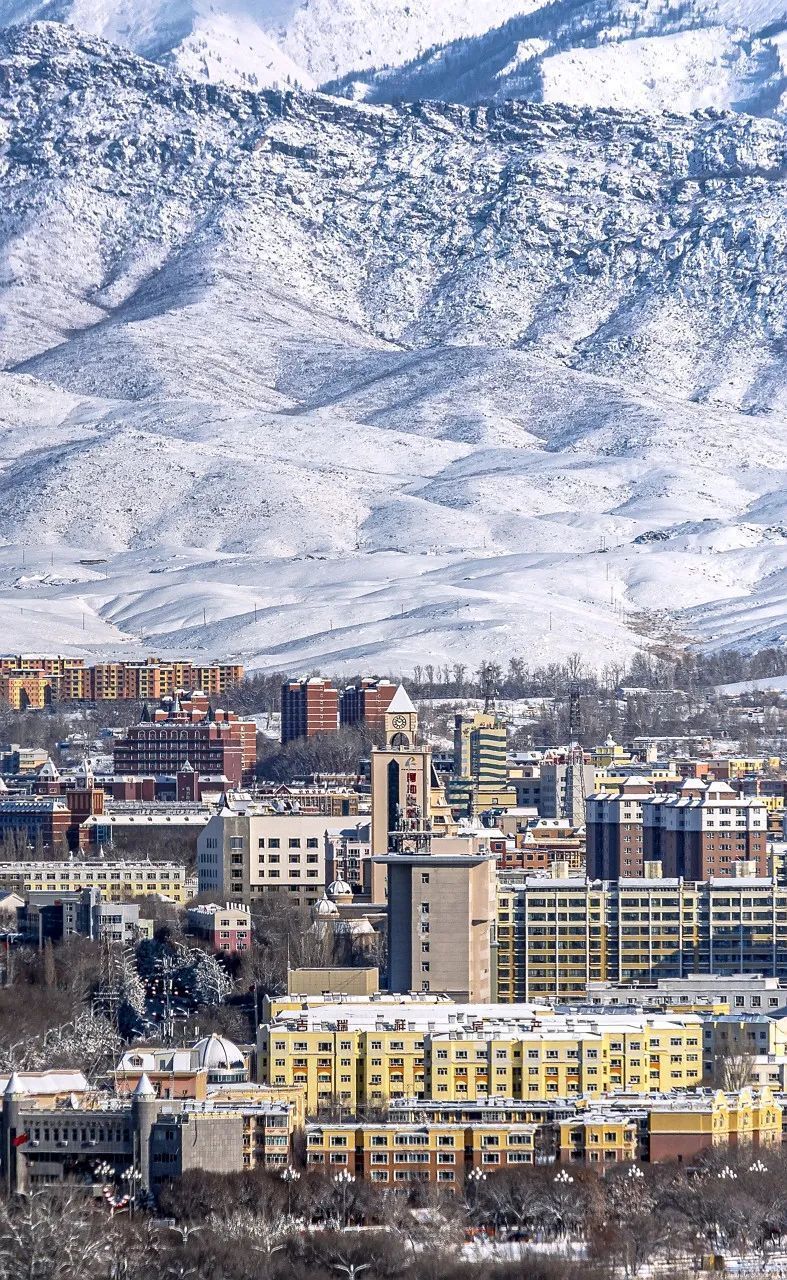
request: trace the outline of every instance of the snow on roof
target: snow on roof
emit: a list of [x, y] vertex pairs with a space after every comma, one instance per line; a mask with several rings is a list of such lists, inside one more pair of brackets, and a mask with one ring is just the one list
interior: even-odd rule
[[11, 1092], [23, 1093], [32, 1095], [88, 1091], [89, 1086], [88, 1081], [80, 1070], [43, 1070], [9, 1073], [0, 1073], [0, 1096], [10, 1088]]
[[387, 713], [412, 714], [416, 714], [416, 709], [405, 689], [403, 685], [400, 684], [397, 690], [387, 708]]

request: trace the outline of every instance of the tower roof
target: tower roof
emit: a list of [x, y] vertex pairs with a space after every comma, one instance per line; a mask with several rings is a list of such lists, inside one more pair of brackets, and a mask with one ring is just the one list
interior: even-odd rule
[[9, 1097], [22, 1095], [27, 1093], [26, 1087], [16, 1070], [11, 1075], [7, 1084], [5, 1092]]
[[416, 709], [405, 689], [403, 685], [399, 684], [397, 690], [387, 708], [387, 713], [412, 714], [417, 714]]
[[147, 1073], [143, 1073], [138, 1082], [133, 1092], [133, 1097], [155, 1097], [156, 1093], [155, 1089]]

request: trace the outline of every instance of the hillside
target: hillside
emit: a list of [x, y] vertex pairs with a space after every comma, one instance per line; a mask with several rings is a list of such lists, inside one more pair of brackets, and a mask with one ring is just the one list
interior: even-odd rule
[[774, 122], [708, 113], [689, 118], [506, 103], [485, 110], [443, 105], [391, 108], [201, 84], [54, 24], [7, 31], [0, 44], [0, 330], [4, 372], [0, 374], [0, 591], [8, 649], [58, 646], [238, 654], [250, 665], [409, 668], [422, 659], [475, 661], [492, 653], [542, 657], [581, 648], [602, 662], [641, 643], [642, 615], [699, 641], [757, 646], [784, 635], [787, 547], [784, 343], [785, 129]]
[[146, 57], [198, 77], [246, 87], [282, 87], [293, 84], [308, 89], [345, 73], [388, 64], [403, 65], [433, 46], [484, 33], [533, 6], [533, 0], [403, 0], [61, 0], [0, 0], [0, 26], [27, 24], [40, 20], [64, 22], [87, 34], [117, 42]]
[[380, 102], [436, 99], [467, 104], [516, 98], [657, 112], [664, 109], [686, 112], [710, 107], [783, 118], [787, 108], [787, 14], [783, 0], [610, 0], [93, 0], [0, 0], [0, 27], [46, 20], [66, 23], [83, 32], [118, 43], [147, 58], [200, 79], [247, 88], [314, 88]]
[[343, 96], [381, 102], [427, 98], [466, 103], [524, 98], [538, 102], [617, 108], [657, 113], [665, 109], [686, 113], [710, 108], [783, 118], [787, 115], [787, 13], [782, 0], [626, 0], [612, 6], [608, 0], [553, 0], [524, 8], [501, 25], [430, 48], [404, 64], [389, 60], [378, 70], [355, 69], [324, 87]]

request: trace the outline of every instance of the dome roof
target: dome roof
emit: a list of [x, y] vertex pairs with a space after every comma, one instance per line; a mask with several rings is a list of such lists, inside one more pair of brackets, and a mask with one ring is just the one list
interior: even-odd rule
[[341, 879], [337, 879], [328, 886], [327, 892], [332, 898], [339, 897], [352, 897], [352, 888], [347, 882]]
[[213, 1034], [198, 1041], [193, 1048], [197, 1056], [199, 1067], [211, 1070], [236, 1070], [245, 1068], [245, 1060], [241, 1051], [235, 1044], [228, 1039], [217, 1034]]
[[342, 921], [339, 927], [339, 931], [350, 935], [354, 937], [369, 936], [374, 936], [375, 932], [374, 928], [366, 916], [355, 920], [348, 920]]
[[316, 904], [314, 909], [315, 915], [319, 917], [336, 916], [339, 914], [338, 908], [334, 902], [324, 894]]

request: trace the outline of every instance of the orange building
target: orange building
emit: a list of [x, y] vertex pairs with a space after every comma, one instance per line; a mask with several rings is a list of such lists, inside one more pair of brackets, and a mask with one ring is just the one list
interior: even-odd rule
[[7, 655], [0, 658], [0, 695], [15, 709], [39, 709], [55, 701], [158, 700], [179, 691], [201, 690], [211, 697], [222, 695], [244, 678], [244, 668], [238, 664], [219, 664], [197, 665], [187, 661], [165, 661], [153, 656], [139, 661], [98, 663], [88, 667], [83, 658], [33, 655]]

